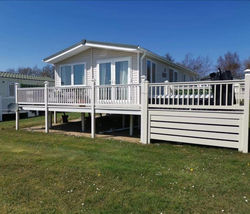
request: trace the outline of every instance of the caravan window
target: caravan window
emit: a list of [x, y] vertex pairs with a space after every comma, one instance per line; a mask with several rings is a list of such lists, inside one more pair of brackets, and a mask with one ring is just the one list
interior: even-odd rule
[[147, 60], [147, 80], [151, 83], [155, 83], [156, 81], [156, 65], [153, 61], [149, 60]]
[[61, 85], [63, 86], [67, 85], [71, 85], [71, 66], [67, 65], [69, 66], [62, 66], [61, 69]]
[[9, 86], [9, 96], [15, 96], [15, 84], [14, 83], [10, 83]]
[[76, 63], [78, 64], [74, 64], [62, 65], [61, 68], [60, 72], [61, 74], [61, 86], [76, 85], [84, 85], [85, 83], [85, 73], [86, 67], [85, 63]]

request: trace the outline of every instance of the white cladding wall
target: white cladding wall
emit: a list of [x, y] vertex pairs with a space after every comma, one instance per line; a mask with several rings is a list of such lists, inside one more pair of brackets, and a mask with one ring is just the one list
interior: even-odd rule
[[55, 65], [56, 66], [55, 75], [55, 83], [56, 87], [61, 85], [60, 72], [60, 65], [66, 64], [77, 63], [86, 63], [86, 84], [89, 85], [92, 78], [91, 65], [92, 64], [91, 60], [91, 56], [93, 53], [93, 65], [94, 77], [96, 80], [97, 70], [97, 64], [98, 60], [102, 60], [109, 59], [125, 57], [131, 57], [131, 83], [138, 83], [139, 79], [139, 74], [138, 70], [139, 70], [137, 63], [137, 55], [136, 53], [132, 53], [120, 51], [108, 50], [109, 49], [92, 48], [78, 54], [60, 62]]
[[[131, 83], [140, 83], [140, 77], [138, 65], [138, 55], [135, 53], [133, 53], [122, 51], [113, 50], [97, 48], [91, 48], [89, 49], [69, 58], [62, 61], [56, 64], [55, 65], [55, 86], [61, 86], [60, 71], [60, 65], [70, 64], [77, 63], [86, 63], [86, 84], [89, 85], [92, 78], [91, 63], [92, 65], [91, 59], [93, 54], [93, 69], [94, 73], [93, 76], [96, 80], [97, 70], [97, 64], [98, 60], [112, 59], [116, 58], [127, 57], [131, 57]], [[179, 70], [168, 65], [168, 64], [161, 61], [146, 57], [143, 61], [143, 66], [142, 64], [143, 70], [142, 75], [146, 75], [146, 60], [149, 59], [156, 63], [156, 82], [164, 82], [165, 80], [169, 80], [169, 69], [172, 69], [178, 73], [177, 77], [177, 81], [184, 81], [184, 73], [185, 75], [185, 81], [189, 81], [195, 79], [191, 77], [190, 73], [186, 72], [183, 70]], [[163, 77], [162, 74], [164, 71], [165, 68], [167, 77]]]

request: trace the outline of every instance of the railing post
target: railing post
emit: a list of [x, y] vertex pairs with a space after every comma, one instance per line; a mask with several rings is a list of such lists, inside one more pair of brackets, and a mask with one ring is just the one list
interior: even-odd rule
[[248, 138], [249, 140], [249, 105], [250, 87], [250, 69], [246, 69], [245, 72], [245, 84], [244, 101], [244, 114], [243, 118], [242, 131], [241, 133], [243, 134], [241, 139], [243, 139], [242, 146], [242, 152], [244, 153], [248, 153], [248, 149], [249, 143]]
[[133, 115], [130, 115], [130, 124], [129, 135], [132, 136], [133, 134]]
[[81, 131], [84, 132], [85, 130], [85, 114], [83, 111], [81, 114]]
[[164, 89], [164, 93], [163, 91], [164, 95], [164, 101], [166, 99], [166, 95], [168, 95], [168, 91], [167, 88], [168, 90], [168, 85], [166, 85], [170, 82], [167, 80], [164, 81], [165, 84]]
[[96, 80], [92, 79], [91, 84], [91, 92], [92, 90], [91, 97], [91, 138], [95, 138], [95, 81]]
[[18, 93], [19, 83], [15, 83], [15, 102], [17, 106], [16, 107], [16, 130], [19, 130], [19, 114], [18, 99]]
[[145, 76], [142, 76], [141, 79], [141, 139], [140, 139], [142, 144], [147, 144], [148, 142], [148, 81], [147, 81]]
[[48, 107], [48, 83], [49, 85], [48, 81], [45, 81], [44, 86], [45, 84], [44, 91], [44, 95], [45, 111], [45, 132], [48, 133], [49, 131], [49, 122]]
[[2, 96], [0, 96], [0, 121], [2, 121]]

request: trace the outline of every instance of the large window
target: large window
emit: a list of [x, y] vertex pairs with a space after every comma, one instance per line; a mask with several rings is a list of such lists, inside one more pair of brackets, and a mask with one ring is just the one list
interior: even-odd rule
[[68, 66], [62, 66], [61, 69], [61, 85], [63, 86], [67, 85], [71, 85], [71, 66], [67, 65]]
[[149, 60], [147, 60], [147, 80], [152, 83], [155, 83], [156, 81], [156, 64], [153, 62]]
[[15, 84], [14, 83], [10, 83], [9, 86], [9, 96], [15, 96]]
[[152, 62], [152, 76], [151, 74], [152, 78], [152, 83], [155, 83], [156, 81], [156, 64]]
[[174, 70], [170, 69], [169, 70], [169, 82], [173, 82], [174, 78]]
[[84, 83], [84, 77], [85, 73], [84, 75], [85, 67], [84, 69], [85, 65], [83, 64], [75, 64], [77, 65], [73, 65], [74, 82], [74, 85], [83, 85]]
[[72, 65], [65, 65], [61, 66], [61, 84], [62, 86], [73, 85], [84, 85], [85, 83], [85, 64], [74, 64]]
[[100, 76], [100, 85], [110, 85], [111, 83], [111, 63], [109, 62], [107, 63], [100, 63], [99, 68], [100, 72], [99, 70], [100, 74], [99, 74]]
[[115, 63], [115, 72], [116, 80], [116, 84], [127, 84], [128, 82], [128, 61], [119, 61]]
[[178, 80], [178, 74], [176, 70], [174, 73], [174, 82], [177, 82]]

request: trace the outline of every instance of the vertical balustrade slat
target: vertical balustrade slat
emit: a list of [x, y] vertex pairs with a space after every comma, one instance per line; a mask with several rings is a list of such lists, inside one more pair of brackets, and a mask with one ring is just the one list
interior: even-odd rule
[[184, 105], [185, 99], [184, 100], [185, 96], [185, 86], [183, 84], [182, 89], [182, 105]]
[[177, 90], [177, 105], [179, 105], [179, 84], [177, 87], [178, 92]]
[[198, 97], [197, 100], [198, 98], [197, 103], [198, 107], [200, 104], [200, 84], [198, 84]]
[[168, 105], [170, 105], [170, 88], [168, 84], [167, 87], [167, 91], [168, 101]]
[[210, 106], [211, 92], [211, 86], [212, 85], [208, 84], [209, 89], [208, 94], [208, 106]]
[[226, 107], [228, 104], [228, 84], [226, 84], [226, 93], [225, 100], [226, 98], [225, 103]]
[[203, 86], [203, 107], [205, 104], [205, 98], [206, 94], [205, 89], [205, 83]]
[[172, 103], [174, 106], [175, 100], [174, 102], [175, 98], [175, 86], [173, 84], [173, 94]]
[[153, 104], [152, 99], [153, 93], [152, 92], [153, 88], [152, 84], [150, 87], [151, 91], [150, 102], [150, 104]]
[[216, 102], [216, 92], [217, 88], [215, 83], [214, 85], [214, 105], [218, 104]]
[[219, 102], [220, 107], [222, 104], [222, 89], [223, 85], [221, 83], [220, 86], [220, 92], [219, 99], [220, 97]]
[[195, 85], [193, 85], [192, 88], [192, 105], [195, 105], [194, 101], [195, 95]]
[[234, 84], [232, 84], [232, 91], [231, 104], [233, 107], [234, 103]]

